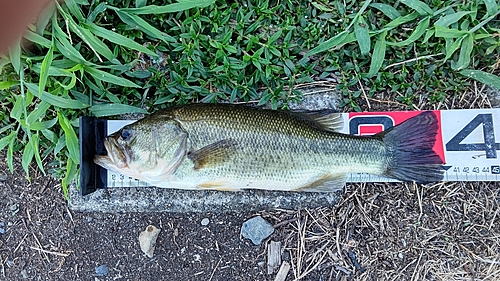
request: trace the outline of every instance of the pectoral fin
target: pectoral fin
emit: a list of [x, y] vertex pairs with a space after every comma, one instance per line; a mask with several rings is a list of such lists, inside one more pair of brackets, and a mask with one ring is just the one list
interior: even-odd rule
[[217, 142], [206, 146], [198, 150], [190, 152], [187, 157], [192, 160], [194, 164], [194, 169], [196, 170], [210, 166], [219, 164], [224, 162], [228, 160], [234, 154], [236, 145], [234, 141], [230, 139], [226, 139]]
[[345, 174], [336, 174], [334, 175], [325, 175], [321, 178], [319, 180], [315, 181], [308, 185], [300, 188], [296, 191], [315, 192], [333, 192], [337, 191], [342, 190], [345, 185], [346, 181]]

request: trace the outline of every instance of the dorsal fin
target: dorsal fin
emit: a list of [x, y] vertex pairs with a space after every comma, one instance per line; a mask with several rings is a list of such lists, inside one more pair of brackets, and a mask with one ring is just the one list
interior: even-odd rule
[[335, 110], [331, 109], [327, 109], [323, 110], [310, 111], [304, 110], [295, 110], [291, 111], [291, 114], [299, 117], [306, 120], [310, 121], [312, 125], [320, 129], [333, 132], [339, 132], [343, 127], [343, 121], [342, 114]]

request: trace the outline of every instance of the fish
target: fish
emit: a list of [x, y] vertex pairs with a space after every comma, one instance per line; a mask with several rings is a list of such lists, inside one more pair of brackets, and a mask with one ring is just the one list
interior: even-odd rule
[[272, 110], [233, 104], [191, 104], [163, 109], [124, 127], [104, 139], [106, 155], [95, 155], [94, 162], [108, 170], [146, 182], [154, 186], [166, 188], [233, 191], [247, 189], [256, 189], [290, 191], [331, 192], [345, 187], [347, 173], [364, 173], [392, 178], [402, 181], [412, 181], [420, 183], [442, 181], [444, 171], [442, 159], [433, 150], [439, 128], [436, 114], [431, 111], [425, 111], [396, 126], [372, 136], [360, 136], [338, 133], [343, 126], [341, 114], [333, 110], [301, 111]]

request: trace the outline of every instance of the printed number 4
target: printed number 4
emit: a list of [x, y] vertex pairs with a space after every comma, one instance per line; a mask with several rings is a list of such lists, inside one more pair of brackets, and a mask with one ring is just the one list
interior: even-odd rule
[[[495, 136], [494, 131], [492, 114], [479, 114], [471, 121], [459, 132], [446, 144], [446, 151], [485, 151], [486, 155], [486, 158], [490, 159], [493, 158], [497, 158], [497, 154], [496, 151], [500, 149], [500, 144], [495, 142]], [[473, 132], [476, 128], [480, 126], [482, 123], [484, 143], [461, 144], [462, 141]]]

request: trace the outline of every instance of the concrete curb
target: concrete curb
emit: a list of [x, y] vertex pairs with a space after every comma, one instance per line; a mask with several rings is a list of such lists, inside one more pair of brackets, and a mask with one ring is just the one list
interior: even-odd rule
[[306, 208], [329, 207], [336, 205], [343, 194], [343, 190], [329, 193], [303, 192], [288, 192], [256, 190], [248, 190], [235, 192], [180, 190], [153, 187], [133, 188], [116, 188], [102, 189], [82, 197], [76, 186], [72, 184], [70, 192], [69, 208], [74, 211], [89, 212], [116, 212], [120, 213], [127, 212], [172, 212], [176, 213], [193, 212], [251, 212], [263, 210], [280, 209], [298, 210]]

